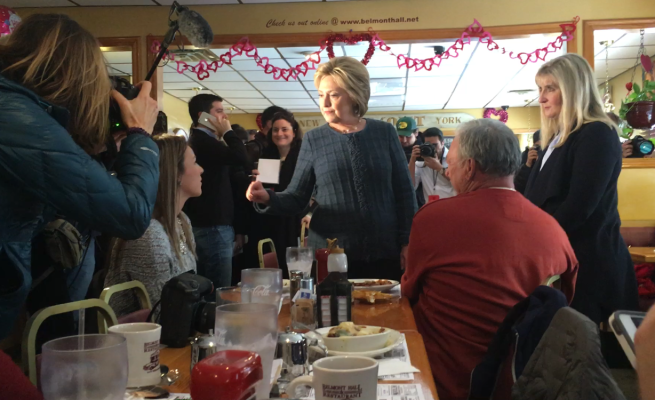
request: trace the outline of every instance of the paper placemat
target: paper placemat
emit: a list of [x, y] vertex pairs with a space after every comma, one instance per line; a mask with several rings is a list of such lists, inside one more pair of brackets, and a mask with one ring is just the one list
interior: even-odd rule
[[[425, 400], [425, 397], [423, 393], [421, 384], [400, 384], [396, 385], [392, 384], [378, 384], [377, 400]], [[307, 396], [301, 399], [303, 400], [315, 400], [315, 394], [313, 388]]]
[[[389, 352], [378, 358], [385, 359], [392, 359], [394, 358], [404, 362], [411, 363], [409, 353], [405, 336], [405, 334], [402, 334], [403, 341], [402, 342], [402, 346], [398, 346]], [[404, 374], [390, 375], [378, 377], [381, 381], [410, 381], [414, 380], [414, 373], [402, 373]]]

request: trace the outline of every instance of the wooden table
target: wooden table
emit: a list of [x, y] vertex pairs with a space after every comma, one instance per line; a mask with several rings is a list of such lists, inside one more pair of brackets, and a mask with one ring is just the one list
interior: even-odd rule
[[[412, 383], [421, 384], [423, 389], [426, 400], [438, 400], [435, 386], [429, 362], [422, 337], [416, 330], [416, 325], [410, 305], [406, 298], [401, 298], [389, 303], [372, 305], [358, 304], [353, 305], [353, 319], [356, 324], [382, 326], [397, 330], [405, 334], [406, 339], [412, 365], [419, 369], [421, 373], [416, 373], [414, 381], [410, 382], [395, 382], [387, 381], [383, 383]], [[161, 350], [160, 361], [171, 369], [178, 369], [180, 373], [180, 379], [173, 385], [166, 388], [171, 392], [180, 393], [190, 393], [190, 346], [178, 349], [168, 348]], [[282, 332], [290, 323], [290, 304], [284, 304], [278, 318], [279, 328]]]
[[638, 263], [655, 263], [655, 247], [629, 247], [629, 251], [633, 262]]

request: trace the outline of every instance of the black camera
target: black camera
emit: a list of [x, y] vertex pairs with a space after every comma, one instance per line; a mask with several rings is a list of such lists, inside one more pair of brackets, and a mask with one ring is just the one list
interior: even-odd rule
[[422, 157], [429, 157], [434, 158], [436, 154], [435, 147], [435, 145], [430, 143], [424, 143], [419, 146], [420, 150], [420, 153]]
[[[132, 100], [138, 96], [139, 90], [127, 80], [123, 78], [115, 76], [111, 76], [110, 79], [112, 83], [112, 88], [120, 93], [128, 100]], [[109, 116], [110, 132], [112, 134], [121, 131], [127, 130], [127, 128], [122, 120], [121, 110], [118, 104], [112, 98], [110, 102]]]
[[192, 272], [188, 272], [174, 277], [164, 284], [161, 295], [161, 310], [159, 323], [162, 327], [161, 336], [161, 343], [174, 348], [185, 347], [189, 342], [189, 337], [193, 336], [195, 332], [208, 333], [210, 329], [214, 329], [216, 303], [205, 301], [204, 297], [214, 292], [213, 284], [210, 280]]
[[633, 138], [631, 143], [633, 148], [632, 155], [628, 158], [643, 158], [644, 156], [652, 154], [655, 148], [655, 145], [650, 141], [639, 135]]

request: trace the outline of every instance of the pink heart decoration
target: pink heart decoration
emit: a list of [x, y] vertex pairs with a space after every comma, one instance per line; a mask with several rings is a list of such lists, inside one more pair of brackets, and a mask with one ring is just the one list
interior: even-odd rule
[[203, 80], [209, 77], [210, 75], [208, 71], [206, 70], [202, 70], [197, 73], [198, 78], [201, 80]]
[[220, 56], [220, 60], [226, 64], [230, 65], [232, 64], [231, 59], [232, 61], [232, 54], [228, 52], [229, 53], [224, 53], [224, 54]]
[[500, 121], [504, 123], [506, 123], [508, 119], [508, 113], [504, 110], [497, 110], [493, 108], [486, 108], [483, 114], [483, 118], [491, 118], [492, 114], [494, 116], [498, 116]]
[[182, 61], [177, 61], [177, 72], [180, 74], [184, 73], [189, 67], [187, 63]]

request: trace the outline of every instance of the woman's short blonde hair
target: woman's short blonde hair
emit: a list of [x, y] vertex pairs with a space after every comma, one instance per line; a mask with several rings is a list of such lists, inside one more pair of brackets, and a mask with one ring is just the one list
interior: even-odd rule
[[346, 91], [354, 104], [354, 108], [353, 112], [356, 116], [363, 117], [366, 113], [368, 109], [368, 102], [370, 98], [370, 81], [369, 74], [366, 68], [360, 61], [353, 58], [345, 57], [336, 57], [319, 66], [314, 77], [315, 86], [318, 88], [321, 82], [325, 77], [330, 76], [334, 79], [337, 85]]
[[618, 132], [618, 127], [608, 116], [604, 110], [593, 72], [587, 61], [577, 54], [567, 54], [556, 58], [542, 65], [537, 74], [536, 79], [551, 76], [558, 85], [562, 96], [561, 111], [558, 118], [552, 119], [545, 117], [542, 108], [541, 123], [541, 141], [546, 147], [559, 132], [561, 137], [556, 147], [563, 145], [571, 133], [575, 132], [584, 124], [597, 121], [604, 123]]

